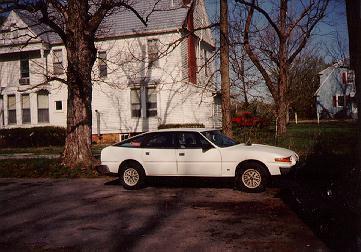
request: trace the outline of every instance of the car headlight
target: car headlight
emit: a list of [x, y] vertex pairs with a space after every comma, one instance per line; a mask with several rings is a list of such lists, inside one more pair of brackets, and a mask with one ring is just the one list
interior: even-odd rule
[[287, 157], [275, 158], [276, 163], [277, 162], [286, 163], [292, 163], [292, 156]]

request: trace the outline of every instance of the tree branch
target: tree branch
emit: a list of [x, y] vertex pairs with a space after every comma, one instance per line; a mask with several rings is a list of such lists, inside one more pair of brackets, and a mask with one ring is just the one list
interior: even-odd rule
[[306, 45], [309, 38], [314, 28], [322, 18], [324, 18], [327, 7], [329, 2], [329, 0], [326, 0], [321, 7], [317, 9], [317, 13], [315, 15], [315, 19], [311, 20], [309, 24], [307, 25], [306, 29], [303, 33], [302, 40], [297, 48], [291, 55], [288, 59], [286, 63], [291, 64], [293, 61]]
[[250, 27], [252, 20], [254, 12], [254, 8], [251, 6], [249, 9], [245, 25], [244, 34], [244, 47], [251, 60], [260, 72], [264, 79], [266, 83], [266, 84], [270, 91], [273, 97], [275, 97], [276, 93], [275, 89], [273, 85], [273, 82], [269, 75], [265, 69], [262, 65], [258, 56], [255, 54], [250, 46], [249, 39], [249, 35]]
[[244, 0], [234, 0], [237, 2], [245, 5], [253, 9], [253, 10], [257, 10], [260, 13], [266, 18], [269, 23], [273, 28], [277, 34], [280, 39], [283, 36], [280, 31], [277, 25], [272, 19], [266, 11], [258, 6], [259, 5], [255, 3], [255, 0], [252, 0], [252, 2], [248, 2]]

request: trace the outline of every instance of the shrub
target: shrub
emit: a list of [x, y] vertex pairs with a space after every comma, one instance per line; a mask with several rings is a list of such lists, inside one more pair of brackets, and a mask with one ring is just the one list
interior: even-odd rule
[[158, 129], [162, 129], [177, 128], [205, 128], [204, 124], [198, 123], [186, 123], [184, 124], [162, 124], [158, 126]]
[[59, 146], [64, 145], [66, 133], [65, 128], [59, 127], [52, 127], [47, 127], [20, 128], [2, 129], [0, 131], [0, 147], [5, 147], [9, 148], [14, 147], [36, 147], [55, 146]]

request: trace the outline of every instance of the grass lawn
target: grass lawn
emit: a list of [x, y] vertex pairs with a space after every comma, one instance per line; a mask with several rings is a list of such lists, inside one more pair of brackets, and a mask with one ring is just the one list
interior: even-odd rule
[[288, 130], [286, 134], [276, 138], [274, 127], [260, 129], [256, 128], [238, 128], [234, 129], [235, 138], [241, 142], [245, 142], [250, 141], [251, 143], [268, 144], [288, 148], [294, 150], [303, 158], [307, 156], [321, 151], [329, 153], [340, 154], [347, 154], [353, 152], [357, 141], [357, 126], [355, 123], [347, 122], [329, 122], [318, 125], [313, 123], [291, 124], [288, 125]]
[[86, 178], [98, 177], [98, 176], [95, 170], [82, 170], [81, 168], [71, 169], [60, 165], [60, 160], [56, 159], [37, 158], [35, 159], [12, 159], [0, 160], [0, 177], [31, 178], [39, 178], [43, 177], [58, 178], [69, 178], [88, 177]]
[[[80, 168], [74, 169], [70, 169], [61, 165], [59, 159], [37, 158], [33, 159], [4, 159], [0, 160], [0, 177], [33, 178], [45, 177], [56, 178], [72, 178], [83, 177], [90, 178], [99, 176], [95, 170], [83, 170]], [[62, 154], [64, 147], [62, 146], [51, 146], [49, 147], [19, 148], [4, 148], [0, 149], [0, 155], [4, 154], [27, 153], [31, 153], [36, 155], [57, 154]], [[102, 149], [108, 145], [93, 145], [92, 150], [94, 157], [99, 156]]]

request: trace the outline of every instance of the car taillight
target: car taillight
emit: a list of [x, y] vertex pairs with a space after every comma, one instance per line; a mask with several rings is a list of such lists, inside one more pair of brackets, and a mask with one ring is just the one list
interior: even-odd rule
[[275, 158], [275, 161], [278, 162], [282, 162], [291, 163], [292, 162], [291, 157], [290, 155], [289, 157]]

